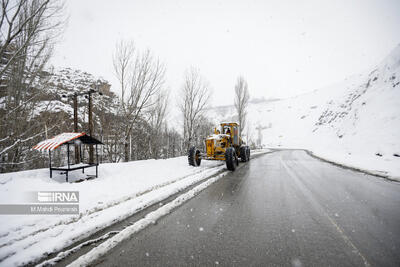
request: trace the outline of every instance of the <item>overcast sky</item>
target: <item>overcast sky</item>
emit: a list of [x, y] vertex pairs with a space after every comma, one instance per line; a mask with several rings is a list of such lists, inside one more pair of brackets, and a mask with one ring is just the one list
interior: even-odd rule
[[251, 97], [285, 97], [299, 94], [326, 86], [368, 69], [385, 57], [400, 41], [400, 1], [379, 0], [373, 1], [364, 0], [352, 1], [348, 0], [284, 1], [220, 1], [158, 0], [128, 1], [68, 0], [66, 4], [69, 17], [69, 22], [62, 39], [56, 47], [56, 52], [52, 62], [57, 67], [72, 67], [103, 77], [111, 82], [113, 90], [118, 92], [118, 86], [112, 71], [112, 56], [117, 40], [134, 40], [137, 47], [142, 50], [148, 48], [167, 65], [167, 84], [174, 96], [182, 84], [184, 71], [191, 66], [199, 68], [201, 73], [209, 80], [214, 90], [213, 105], [233, 104], [233, 89], [237, 76], [241, 74], [247, 79]]

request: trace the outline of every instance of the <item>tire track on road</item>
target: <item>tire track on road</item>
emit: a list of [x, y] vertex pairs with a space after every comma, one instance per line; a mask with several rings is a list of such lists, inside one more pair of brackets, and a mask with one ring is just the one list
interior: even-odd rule
[[371, 265], [366, 258], [362, 253], [345, 233], [343, 230], [336, 222], [326, 211], [320, 203], [312, 196], [312, 192], [301, 182], [297, 176], [284, 161], [280, 156], [280, 161], [283, 167], [299, 188], [305, 197], [309, 199], [311, 204], [313, 205], [315, 209], [325, 216], [344, 241], [352, 250], [354, 252], [360, 257], [365, 267], [369, 267]]

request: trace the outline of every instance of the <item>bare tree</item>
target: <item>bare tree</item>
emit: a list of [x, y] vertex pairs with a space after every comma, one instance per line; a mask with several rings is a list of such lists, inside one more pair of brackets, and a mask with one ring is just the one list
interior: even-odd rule
[[113, 64], [115, 75], [119, 81], [121, 92], [121, 103], [124, 109], [125, 100], [125, 96], [129, 82], [129, 77], [132, 66], [133, 56], [134, 56], [135, 48], [134, 43], [131, 41], [126, 42], [122, 41], [119, 41], [116, 46], [114, 55], [113, 56]]
[[148, 108], [154, 104], [153, 97], [163, 88], [165, 81], [165, 66], [157, 59], [155, 59], [149, 50], [141, 53], [136, 50], [132, 42], [125, 42], [121, 41], [117, 46], [113, 57], [114, 69], [116, 75], [120, 83], [121, 91], [121, 106], [120, 111], [125, 118], [125, 122], [122, 128], [124, 135], [125, 161], [130, 161], [129, 148], [129, 141], [131, 138], [132, 130], [138, 120]]
[[188, 150], [194, 140], [195, 131], [195, 126], [197, 125], [200, 118], [204, 113], [205, 109], [209, 103], [211, 96], [211, 89], [209, 83], [202, 77], [197, 69], [192, 68], [187, 71], [186, 72], [183, 85], [181, 91], [181, 97], [180, 108], [183, 114], [184, 128], [184, 139], [185, 145]]
[[58, 36], [66, 21], [62, 17], [64, 7], [63, 3], [59, 1], [41, 0], [19, 0], [17, 1], [1, 0], [2, 10], [0, 17], [0, 57], [1, 61], [0, 76], [3, 76], [10, 68], [14, 62], [23, 59], [37, 60], [39, 58], [43, 60], [49, 57], [52, 46], [52, 42]]
[[153, 107], [149, 111], [149, 122], [152, 128], [152, 132], [150, 138], [150, 146], [151, 154], [153, 158], [158, 159], [161, 151], [162, 141], [163, 126], [164, 126], [167, 113], [168, 103], [169, 99], [169, 95], [168, 91], [159, 91], [155, 98]]
[[207, 137], [208, 136], [213, 133], [213, 131], [215, 124], [207, 117], [203, 115], [201, 115], [197, 121], [195, 126], [194, 129], [194, 134], [192, 144], [199, 148], [201, 148], [205, 150], [205, 143], [204, 141]]
[[236, 83], [235, 88], [235, 93], [234, 104], [237, 114], [238, 118], [238, 122], [240, 126], [240, 134], [245, 128], [246, 124], [247, 110], [249, 99], [248, 85], [245, 79], [241, 76], [239, 76]]
[[[63, 2], [44, 0], [23, 0], [15, 1], [1, 0], [0, 27], [0, 97], [3, 104], [0, 110], [1, 119], [0, 124], [0, 151], [1, 163], [3, 171], [12, 170], [13, 166], [27, 165], [33, 158], [28, 156], [31, 145], [44, 135], [45, 122], [36, 118], [38, 102], [43, 93], [46, 83], [43, 72], [52, 53], [53, 45], [60, 33], [64, 25], [63, 11], [64, 7]], [[43, 107], [41, 112], [45, 111], [47, 107]]]

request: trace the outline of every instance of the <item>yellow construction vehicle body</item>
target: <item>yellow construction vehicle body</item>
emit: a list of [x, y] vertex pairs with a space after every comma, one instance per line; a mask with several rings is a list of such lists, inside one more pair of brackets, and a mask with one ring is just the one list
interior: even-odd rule
[[205, 141], [206, 153], [201, 155], [202, 159], [213, 160], [218, 160], [225, 161], [225, 152], [228, 147], [233, 147], [236, 149], [238, 149], [242, 143], [242, 140], [239, 135], [239, 125], [236, 123], [220, 123], [220, 129], [214, 129], [214, 134], [207, 137]]
[[188, 165], [196, 167], [201, 165], [201, 159], [226, 161], [227, 170], [234, 171], [239, 163], [239, 157], [242, 162], [250, 161], [250, 148], [243, 143], [239, 132], [239, 125], [236, 123], [221, 123], [220, 130], [214, 129], [214, 134], [207, 137], [205, 143], [206, 151], [203, 153], [194, 146], [190, 147], [188, 153]]

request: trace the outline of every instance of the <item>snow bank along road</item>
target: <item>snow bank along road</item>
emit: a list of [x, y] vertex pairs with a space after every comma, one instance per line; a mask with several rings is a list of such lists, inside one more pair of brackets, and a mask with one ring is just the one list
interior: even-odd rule
[[[266, 265], [289, 266], [400, 266], [400, 183], [338, 167], [311, 157], [305, 151], [285, 150], [258, 157], [244, 165], [235, 172], [227, 174], [171, 213], [157, 219], [156, 223], [140, 231], [133, 229], [114, 239], [119, 243], [108, 246], [98, 246], [72, 263], [74, 265], [96, 264], [106, 266], [182, 266], [188, 265], [209, 266], [213, 265], [230, 266]], [[175, 200], [162, 207], [172, 204]]]
[[[48, 178], [48, 170], [44, 169], [4, 174], [0, 174], [0, 203], [19, 201], [23, 198], [24, 190], [41, 191], [64, 190], [75, 190], [80, 192], [80, 215], [45, 216], [41, 215], [0, 215], [0, 266], [13, 266], [37, 263], [41, 259], [45, 258], [50, 254], [50, 258], [54, 257], [53, 253], [64, 251], [56, 256], [58, 260], [63, 258], [79, 250], [81, 252], [87, 245], [97, 245], [101, 242], [113, 236], [127, 225], [123, 225], [110, 232], [99, 235], [99, 231], [110, 228], [120, 221], [131, 220], [133, 216], [160, 202], [186, 191], [199, 184], [207, 182], [210, 177], [217, 176], [226, 172], [225, 164], [221, 162], [209, 161], [204, 162], [201, 167], [196, 168], [188, 166], [186, 156], [164, 160], [151, 160], [114, 164], [104, 164], [100, 166], [100, 175], [99, 179], [78, 183], [61, 183]], [[253, 155], [265, 153], [270, 150], [255, 151]], [[55, 260], [47, 263], [55, 263]]]

